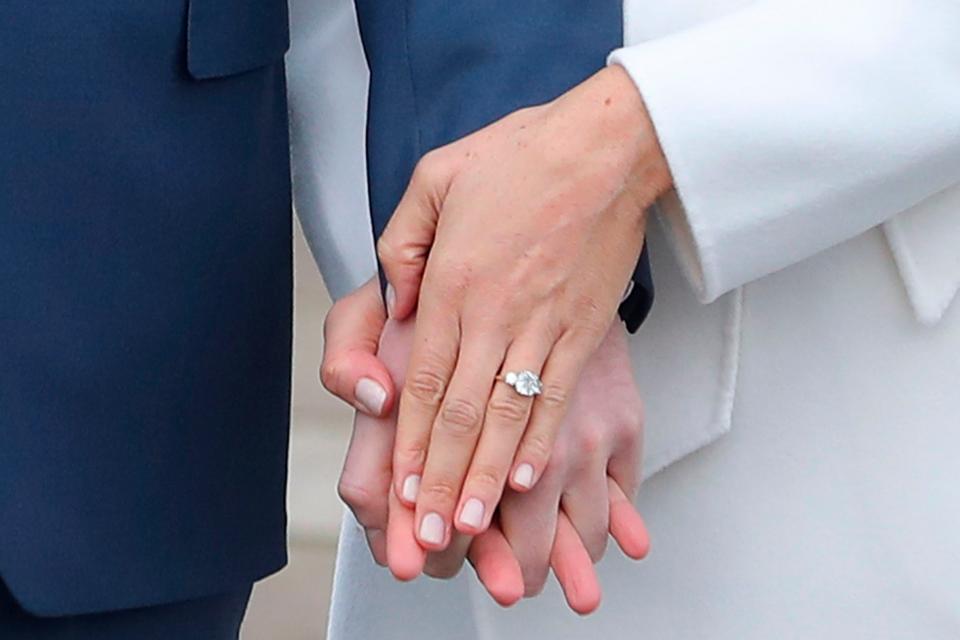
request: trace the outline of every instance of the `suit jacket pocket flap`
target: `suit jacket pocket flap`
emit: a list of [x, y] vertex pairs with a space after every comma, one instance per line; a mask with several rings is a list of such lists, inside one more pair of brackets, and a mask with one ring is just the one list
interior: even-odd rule
[[187, 65], [191, 76], [197, 79], [216, 78], [245, 72], [280, 61], [289, 47], [288, 9], [286, 0], [190, 0], [187, 33]]

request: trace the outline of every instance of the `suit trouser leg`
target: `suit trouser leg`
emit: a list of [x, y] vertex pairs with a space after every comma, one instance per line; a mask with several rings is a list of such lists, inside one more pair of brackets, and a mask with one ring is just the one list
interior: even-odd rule
[[84, 615], [48, 618], [34, 616], [21, 608], [4, 584], [0, 580], [0, 640], [236, 640], [249, 599], [252, 586], [230, 593], [170, 604], [121, 611]]

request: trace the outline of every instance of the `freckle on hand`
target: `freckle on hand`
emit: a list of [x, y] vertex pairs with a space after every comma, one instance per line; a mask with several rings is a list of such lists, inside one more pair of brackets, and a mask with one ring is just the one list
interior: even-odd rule
[[607, 97], [604, 101], [604, 105], [607, 106], [611, 105], [612, 103], [612, 99], [609, 97]]

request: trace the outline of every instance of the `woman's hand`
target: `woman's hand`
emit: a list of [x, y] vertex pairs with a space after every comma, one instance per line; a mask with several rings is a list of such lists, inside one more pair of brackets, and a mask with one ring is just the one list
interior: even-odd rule
[[[642, 453], [643, 409], [632, 374], [624, 329], [616, 322], [584, 368], [584, 376], [572, 394], [570, 410], [563, 421], [551, 460], [535, 489], [521, 494], [507, 489], [491, 527], [474, 539], [468, 554], [480, 578], [496, 601], [508, 605], [521, 595], [534, 596], [542, 589], [551, 567], [556, 575], [571, 608], [581, 614], [592, 612], [599, 604], [600, 588], [592, 564], [602, 557], [609, 534], [613, 536], [625, 553], [636, 560], [645, 557], [650, 543], [643, 521], [632, 503], [639, 483], [639, 469]], [[460, 546], [463, 534], [454, 533], [454, 541], [445, 551], [428, 553], [419, 545], [414, 534], [414, 510], [402, 504], [391, 492], [386, 544], [386, 562], [395, 576], [408, 581], [423, 572], [449, 578], [458, 570], [460, 557], [450, 552]], [[387, 324], [380, 356], [394, 367], [396, 350], [404, 351], [402, 329], [409, 329], [409, 321]], [[361, 477], [368, 483], [373, 476], [385, 484], [382, 473], [370, 474], [369, 470]], [[373, 422], [359, 417], [357, 424]], [[402, 386], [401, 375], [397, 375], [397, 385]]]
[[[394, 489], [402, 503], [415, 507], [419, 543], [433, 551], [446, 547], [454, 526], [464, 533], [478, 534], [487, 528], [508, 477], [515, 491], [529, 491], [543, 474], [561, 421], [582, 367], [606, 334], [643, 245], [646, 207], [670, 184], [669, 174], [637, 91], [623, 70], [610, 67], [548, 105], [522, 110], [466, 138], [428, 154], [419, 166], [377, 249], [392, 289], [387, 301], [392, 317], [404, 318], [418, 305], [416, 333], [400, 408], [394, 463]], [[497, 374], [528, 370], [543, 376], [543, 394], [536, 398], [523, 397], [507, 384], [494, 382]]]

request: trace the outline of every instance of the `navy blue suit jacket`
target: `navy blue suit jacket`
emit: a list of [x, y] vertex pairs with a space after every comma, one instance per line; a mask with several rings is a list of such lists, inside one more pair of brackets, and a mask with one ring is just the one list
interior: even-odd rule
[[282, 57], [288, 45], [287, 0], [6, 0], [0, 17], [0, 578], [26, 609], [39, 614], [67, 614], [140, 606], [240, 588], [285, 562], [285, 485], [291, 330], [291, 216], [285, 83]]
[[[371, 76], [367, 145], [371, 212], [375, 234], [379, 237], [393, 212], [420, 157], [433, 148], [447, 144], [518, 109], [550, 101], [602, 68], [608, 53], [622, 44], [622, 0], [356, 0], [360, 28]], [[634, 275], [634, 288], [619, 310], [629, 329], [635, 330], [645, 318], [653, 302], [653, 287], [647, 255], [644, 250]]]

